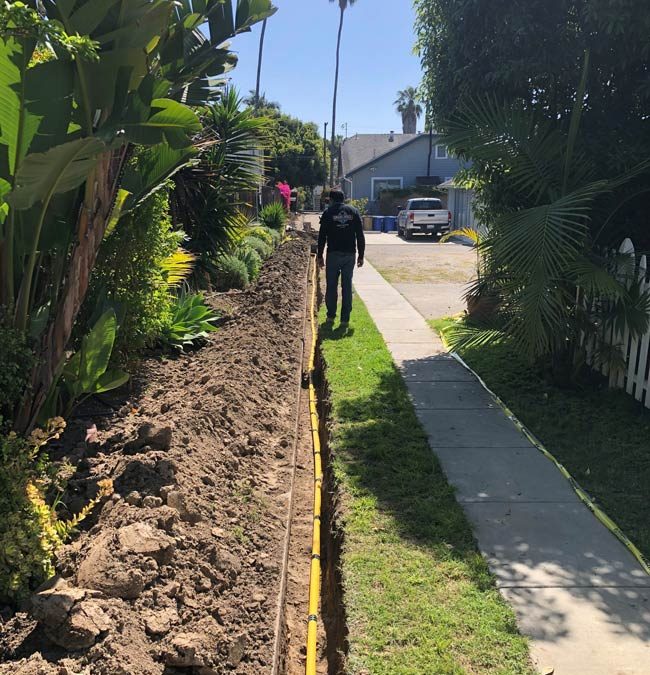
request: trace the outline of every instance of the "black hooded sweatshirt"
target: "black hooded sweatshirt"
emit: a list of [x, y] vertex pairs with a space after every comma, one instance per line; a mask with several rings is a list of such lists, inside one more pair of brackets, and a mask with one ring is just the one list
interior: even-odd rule
[[326, 243], [329, 251], [353, 254], [358, 250], [358, 256], [363, 259], [365, 251], [365, 238], [362, 225], [361, 217], [357, 209], [343, 203], [335, 203], [326, 210], [321, 217], [318, 244], [318, 253], [319, 257], [323, 255]]

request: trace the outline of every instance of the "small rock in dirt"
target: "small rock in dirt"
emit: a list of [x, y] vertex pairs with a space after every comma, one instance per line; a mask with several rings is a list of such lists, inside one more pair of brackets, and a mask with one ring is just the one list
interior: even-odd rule
[[228, 458], [225, 463], [228, 469], [229, 469], [233, 472], [237, 472], [238, 471], [240, 466], [240, 462], [234, 457], [230, 458]]
[[167, 413], [171, 408], [171, 404], [167, 402], [166, 402], [161, 405], [160, 412], [163, 414]]
[[167, 493], [166, 497], [168, 506], [177, 510], [182, 520], [191, 523], [197, 523], [202, 519], [201, 514], [187, 505], [185, 498], [181, 492], [177, 491], [174, 491]]
[[236, 637], [230, 645], [228, 652], [228, 665], [234, 668], [239, 665], [244, 655], [246, 647], [247, 639], [245, 634], [241, 634]]
[[229, 551], [223, 548], [219, 548], [215, 547], [212, 552], [211, 559], [216, 569], [222, 572], [237, 576], [241, 571], [241, 563], [239, 559]]
[[178, 615], [175, 609], [171, 608], [166, 609], [158, 612], [147, 611], [144, 615], [145, 629], [148, 634], [156, 636], [164, 635], [170, 631], [172, 625], [178, 621]]
[[195, 587], [198, 592], [206, 592], [212, 590], [212, 582], [206, 578], [202, 578], [196, 583]]
[[136, 491], [132, 491], [126, 496], [125, 501], [129, 504], [135, 506], [139, 506], [142, 500], [140, 493]]
[[168, 533], [173, 533], [175, 526], [179, 519], [179, 515], [177, 511], [170, 507], [165, 506], [159, 508], [157, 522], [158, 528]]
[[154, 496], [148, 495], [142, 501], [142, 505], [147, 508], [156, 508], [162, 506], [163, 502], [162, 498]]
[[180, 633], [172, 637], [170, 642], [163, 647], [160, 654], [162, 661], [168, 666], [180, 668], [210, 668], [215, 665], [213, 659], [217, 644], [222, 635], [222, 627], [211, 617], [206, 617], [192, 626], [192, 632]]
[[211, 376], [207, 374], [203, 376], [202, 376], [200, 380], [200, 384], [206, 384], [211, 378]]
[[174, 540], [163, 532], [145, 523], [135, 523], [122, 528], [119, 532], [109, 531], [97, 537], [79, 566], [77, 574], [77, 582], [82, 586], [101, 591], [107, 596], [128, 599], [134, 599], [140, 596], [148, 582], [153, 580], [159, 573], [158, 564], [168, 564], [174, 555]]
[[48, 638], [61, 647], [71, 650], [85, 649], [93, 645], [101, 635], [110, 629], [111, 621], [96, 598], [97, 594], [90, 590], [72, 587], [64, 584], [34, 595], [31, 602], [32, 614], [42, 625]]
[[275, 452], [275, 456], [277, 459], [281, 459], [285, 457], [285, 453], [280, 450], [276, 450]]
[[166, 451], [170, 449], [173, 433], [171, 427], [167, 426], [163, 427], [157, 427], [148, 423], [142, 425], [138, 430], [138, 437], [134, 440], [127, 443], [124, 447], [124, 454], [135, 453], [148, 446], [154, 450]]
[[140, 570], [130, 568], [122, 561], [116, 559], [106, 546], [105, 539], [100, 537], [97, 544], [93, 547], [80, 565], [77, 574], [77, 583], [102, 592], [109, 597], [117, 597], [125, 599], [134, 599], [140, 596], [145, 586], [145, 579]]
[[202, 482], [206, 485], [211, 487], [215, 486], [215, 483], [214, 479], [209, 476], [205, 475], [201, 477]]
[[180, 590], [180, 584], [174, 581], [167, 584], [159, 591], [169, 598], [175, 598]]
[[225, 530], [221, 528], [215, 527], [216, 528], [212, 528], [211, 533], [214, 537], [220, 538], [224, 538], [228, 535], [227, 534]]
[[168, 495], [172, 492], [176, 491], [177, 487], [173, 485], [165, 485], [160, 488], [159, 493], [160, 497], [164, 500], [167, 500]]
[[123, 552], [139, 554], [153, 558], [160, 564], [168, 564], [172, 559], [174, 552], [174, 543], [172, 539], [162, 532], [145, 523], [137, 522], [121, 529], [118, 533], [118, 541]]

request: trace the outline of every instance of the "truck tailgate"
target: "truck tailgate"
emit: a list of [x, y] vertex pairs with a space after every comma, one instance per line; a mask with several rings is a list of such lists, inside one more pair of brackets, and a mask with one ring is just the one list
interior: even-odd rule
[[441, 224], [447, 225], [448, 221], [448, 210], [435, 210], [433, 211], [414, 211], [414, 218], [413, 223], [417, 225]]

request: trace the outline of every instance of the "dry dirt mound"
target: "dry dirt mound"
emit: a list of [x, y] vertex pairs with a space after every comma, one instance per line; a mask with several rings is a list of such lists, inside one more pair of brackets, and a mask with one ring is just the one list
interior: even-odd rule
[[[0, 673], [29, 674], [155, 675], [177, 673], [270, 673], [290, 479], [309, 241], [296, 238], [282, 246], [267, 263], [255, 288], [229, 297], [235, 312], [205, 348], [191, 355], [144, 362], [135, 383], [141, 390], [112, 418], [73, 421], [60, 450], [77, 468], [68, 502], [72, 511], [88, 499], [100, 478], [112, 477], [117, 492], [101, 506], [86, 530], [61, 553], [58, 567], [60, 576], [33, 599], [31, 611], [10, 617], [0, 629]], [[83, 442], [86, 429], [96, 421], [99, 430], [93, 442]]]

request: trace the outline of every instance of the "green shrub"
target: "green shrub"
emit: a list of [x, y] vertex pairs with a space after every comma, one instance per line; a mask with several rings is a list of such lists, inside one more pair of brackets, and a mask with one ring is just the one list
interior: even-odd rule
[[162, 340], [173, 347], [182, 349], [187, 346], [191, 346], [208, 337], [209, 333], [217, 330], [213, 323], [219, 318], [219, 314], [206, 305], [202, 295], [181, 293], [174, 301], [171, 326], [167, 330]]
[[86, 333], [90, 323], [90, 316], [95, 308], [107, 301], [117, 308], [121, 320], [115, 351], [126, 353], [136, 351], [153, 344], [171, 324], [172, 302], [168, 289], [163, 263], [176, 252], [182, 239], [182, 233], [172, 231], [169, 215], [167, 190], [161, 189], [153, 194], [133, 212], [120, 220], [115, 230], [102, 245], [93, 275], [90, 293], [86, 304], [85, 321], [79, 327], [80, 333]]
[[362, 198], [360, 199], [353, 199], [349, 200], [349, 205], [358, 210], [361, 215], [366, 214], [368, 203], [368, 198]]
[[34, 355], [28, 345], [26, 335], [17, 329], [3, 326], [0, 322], [0, 428], [11, 419], [14, 407], [19, 401], [27, 385], [29, 374], [34, 362]]
[[260, 221], [263, 225], [278, 232], [283, 232], [288, 218], [285, 208], [280, 202], [273, 202], [263, 208], [259, 215]]
[[220, 291], [224, 291], [232, 289], [243, 289], [248, 285], [249, 281], [248, 269], [244, 261], [235, 255], [225, 254], [220, 256], [214, 261], [211, 276], [212, 281], [215, 288]]
[[99, 481], [99, 494], [76, 516], [67, 522], [59, 520], [54, 507], [46, 501], [46, 493], [57, 481], [52, 466], [41, 448], [54, 438], [58, 438], [65, 425], [63, 419], [55, 418], [48, 425], [47, 431], [37, 430], [26, 440], [13, 433], [0, 438], [0, 603], [16, 603], [22, 600], [35, 588], [54, 574], [53, 562], [56, 551], [69, 537], [76, 527], [90, 512], [102, 497], [111, 493], [113, 488], [111, 480]]
[[267, 233], [271, 240], [273, 247], [276, 248], [281, 244], [283, 237], [283, 233], [277, 230], [270, 228], [262, 226], [261, 228]]
[[60, 378], [52, 389], [40, 413], [40, 424], [56, 415], [69, 416], [75, 407], [92, 395], [110, 391], [123, 385], [129, 378], [129, 374], [109, 367], [117, 334], [118, 324], [115, 311], [110, 307], [99, 318], [88, 333], [81, 341], [78, 351], [73, 354], [64, 365]]
[[250, 222], [245, 232], [245, 236], [252, 236], [261, 239], [269, 245], [269, 246], [274, 247], [274, 242], [273, 231], [257, 222]]
[[274, 246], [272, 242], [265, 241], [257, 236], [248, 235], [241, 244], [246, 248], [254, 251], [258, 253], [261, 259], [266, 259], [272, 254]]
[[262, 264], [262, 259], [259, 253], [251, 248], [244, 247], [240, 247], [236, 253], [238, 258], [243, 261], [246, 266], [249, 282], [256, 280], [260, 272]]

